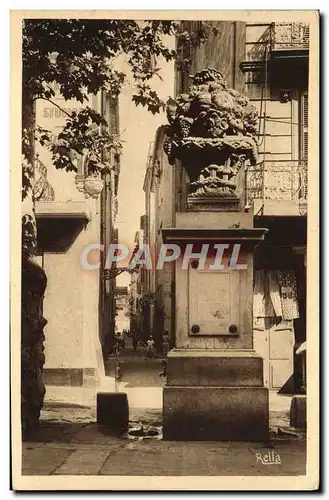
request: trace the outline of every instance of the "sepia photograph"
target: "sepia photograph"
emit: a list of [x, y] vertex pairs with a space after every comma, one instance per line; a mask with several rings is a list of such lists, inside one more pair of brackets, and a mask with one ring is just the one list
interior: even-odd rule
[[11, 11], [11, 322], [12, 486], [14, 490], [317, 490], [319, 486], [319, 284], [318, 270], [319, 150], [319, 11], [17, 11]]

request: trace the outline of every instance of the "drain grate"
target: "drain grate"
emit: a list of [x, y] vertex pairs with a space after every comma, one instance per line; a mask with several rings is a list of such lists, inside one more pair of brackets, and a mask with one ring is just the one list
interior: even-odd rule
[[125, 437], [129, 439], [162, 439], [162, 427], [158, 427], [146, 425], [139, 423], [138, 425], [130, 426], [127, 433]]

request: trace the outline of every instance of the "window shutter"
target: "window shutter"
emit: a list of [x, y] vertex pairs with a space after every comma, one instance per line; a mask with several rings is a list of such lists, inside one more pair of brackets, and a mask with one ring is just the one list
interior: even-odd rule
[[301, 105], [301, 159], [307, 161], [308, 157], [308, 93], [306, 92], [302, 94]]
[[300, 130], [301, 146], [300, 150], [301, 168], [300, 172], [301, 178], [300, 177], [301, 182], [300, 197], [306, 199], [307, 197], [307, 184], [308, 150], [308, 92], [304, 92], [301, 96], [301, 128]]

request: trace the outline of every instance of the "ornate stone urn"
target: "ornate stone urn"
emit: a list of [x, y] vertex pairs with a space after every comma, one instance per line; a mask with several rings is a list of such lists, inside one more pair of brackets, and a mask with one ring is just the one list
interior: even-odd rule
[[104, 186], [104, 181], [100, 178], [99, 174], [94, 174], [96, 175], [90, 175], [84, 179], [84, 189], [86, 197], [97, 198], [102, 191]]
[[78, 191], [83, 192], [86, 199], [90, 198], [97, 199], [104, 187], [104, 181], [102, 178], [102, 168], [95, 168], [94, 163], [98, 163], [98, 158], [94, 154], [89, 152], [90, 151], [85, 150], [83, 154], [76, 159], [78, 173], [75, 178], [76, 188], [77, 186]]
[[77, 189], [81, 192], [83, 192], [86, 198], [92, 198], [97, 199], [104, 187], [104, 182], [101, 177], [100, 171], [92, 174], [87, 174], [87, 176], [79, 175], [76, 176], [76, 183]]
[[256, 108], [248, 102], [248, 98], [242, 95], [234, 89], [228, 88], [221, 72], [214, 69], [205, 69], [193, 75], [193, 83], [189, 90], [188, 94], [182, 94], [175, 100], [171, 100], [167, 109], [167, 116], [170, 124], [167, 131], [168, 137], [164, 145], [164, 149], [168, 156], [170, 163], [174, 164], [176, 160], [180, 160], [187, 172], [190, 180], [188, 202], [192, 204], [203, 199], [216, 198], [220, 201], [237, 200], [242, 197], [239, 189], [238, 174], [248, 159], [252, 165], [256, 163], [258, 147], [257, 142], [257, 126], [258, 114]]

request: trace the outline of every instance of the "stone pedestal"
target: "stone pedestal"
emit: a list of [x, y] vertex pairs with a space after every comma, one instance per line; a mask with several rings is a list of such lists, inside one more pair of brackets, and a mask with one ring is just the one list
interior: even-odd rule
[[253, 249], [264, 237], [266, 230], [253, 227], [253, 215], [244, 212], [245, 167], [257, 164], [258, 142], [258, 112], [246, 97], [228, 86], [221, 72], [212, 68], [205, 68], [192, 76], [192, 85], [187, 93], [180, 95], [167, 109], [169, 124], [164, 149], [172, 166], [179, 160], [188, 175], [187, 213], [176, 213], [176, 227], [162, 230], [164, 242], [180, 245], [181, 259], [175, 261], [176, 349], [168, 357], [168, 378], [164, 393], [163, 435], [165, 439], [192, 439], [262, 441], [268, 440], [268, 392], [263, 386], [262, 361], [253, 351], [253, 329], [252, 312], [253, 290]]
[[307, 417], [306, 412], [307, 408], [306, 399], [306, 395], [299, 395], [293, 397], [291, 402], [290, 413], [290, 425], [295, 428], [306, 429], [307, 423]]
[[[252, 324], [253, 262], [253, 248], [264, 238], [265, 230], [253, 228], [252, 215], [237, 212], [228, 214], [224, 212], [176, 214], [177, 227], [163, 230], [164, 242], [180, 244], [183, 256], [188, 243], [193, 243], [199, 251], [203, 243], [210, 246], [204, 267], [198, 269], [193, 256], [187, 269], [182, 265], [183, 257], [176, 261], [176, 348], [169, 353], [167, 367], [167, 382], [163, 394], [163, 439], [188, 440], [219, 440], [268, 441], [269, 425], [268, 392], [263, 383], [263, 360], [253, 351]], [[211, 251], [212, 245], [226, 244], [227, 248], [223, 254], [221, 268], [214, 269], [214, 255]], [[234, 258], [234, 244], [240, 249], [239, 258]]]

